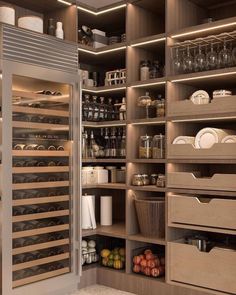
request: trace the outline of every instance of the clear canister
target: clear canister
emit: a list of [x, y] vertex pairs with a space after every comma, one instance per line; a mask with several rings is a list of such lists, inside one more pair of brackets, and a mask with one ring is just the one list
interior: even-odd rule
[[165, 157], [165, 136], [162, 134], [158, 134], [160, 135], [155, 135], [153, 139], [152, 148], [152, 155], [153, 159], [164, 159]]
[[142, 159], [151, 159], [152, 157], [152, 136], [145, 135], [140, 137], [139, 146], [139, 158]]

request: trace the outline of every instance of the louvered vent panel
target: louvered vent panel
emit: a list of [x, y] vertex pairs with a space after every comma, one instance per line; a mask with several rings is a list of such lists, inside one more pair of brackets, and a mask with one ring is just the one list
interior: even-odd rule
[[49, 68], [63, 71], [76, 73], [78, 70], [78, 53], [76, 44], [59, 40], [55, 38], [45, 35], [41, 34], [6, 25], [2, 25], [2, 58], [18, 62], [26, 63]]

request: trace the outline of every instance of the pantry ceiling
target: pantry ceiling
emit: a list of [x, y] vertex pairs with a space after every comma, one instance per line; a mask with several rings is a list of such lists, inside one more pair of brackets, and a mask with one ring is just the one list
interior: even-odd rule
[[98, 0], [100, 1], [96, 0], [79, 0], [79, 2], [88, 6], [98, 9], [103, 7], [106, 6], [117, 3], [121, 2], [121, 0]]

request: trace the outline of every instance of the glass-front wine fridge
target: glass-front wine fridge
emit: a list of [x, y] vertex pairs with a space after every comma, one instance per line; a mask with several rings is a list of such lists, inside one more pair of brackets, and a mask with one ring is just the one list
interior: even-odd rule
[[80, 185], [79, 168], [80, 153], [79, 148], [80, 127], [79, 104], [79, 79], [78, 75], [56, 70], [41, 68], [37, 66], [3, 60], [1, 80], [1, 185], [2, 207], [2, 259], [2, 291], [3, 295], [14, 294], [54, 294], [61, 294], [65, 290], [75, 287], [79, 280], [80, 272], [80, 242], [79, 189]]

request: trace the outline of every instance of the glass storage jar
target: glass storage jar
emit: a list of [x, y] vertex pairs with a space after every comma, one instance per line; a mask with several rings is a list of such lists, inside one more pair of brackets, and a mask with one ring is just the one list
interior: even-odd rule
[[156, 102], [156, 116], [159, 117], [164, 117], [165, 115], [165, 99], [160, 96], [162, 95], [158, 96], [158, 98]]
[[158, 177], [158, 174], [152, 174], [150, 178], [150, 181], [151, 185], [156, 185]]
[[142, 179], [144, 187], [145, 186], [150, 185], [150, 179], [148, 175], [146, 174], [142, 174]]
[[137, 186], [143, 186], [143, 178], [141, 174], [134, 174], [132, 178], [132, 185]]
[[144, 60], [140, 62], [140, 80], [143, 81], [148, 80], [150, 77], [150, 72], [149, 74], [150, 68], [150, 61], [146, 60]]
[[145, 135], [140, 137], [139, 146], [139, 158], [142, 159], [151, 159], [152, 157], [152, 136]]
[[159, 174], [158, 177], [156, 185], [158, 187], [165, 187], [165, 175], [161, 174]]
[[165, 157], [165, 136], [161, 134], [157, 135], [155, 135], [153, 139], [152, 149], [152, 153], [153, 159], [164, 159]]

